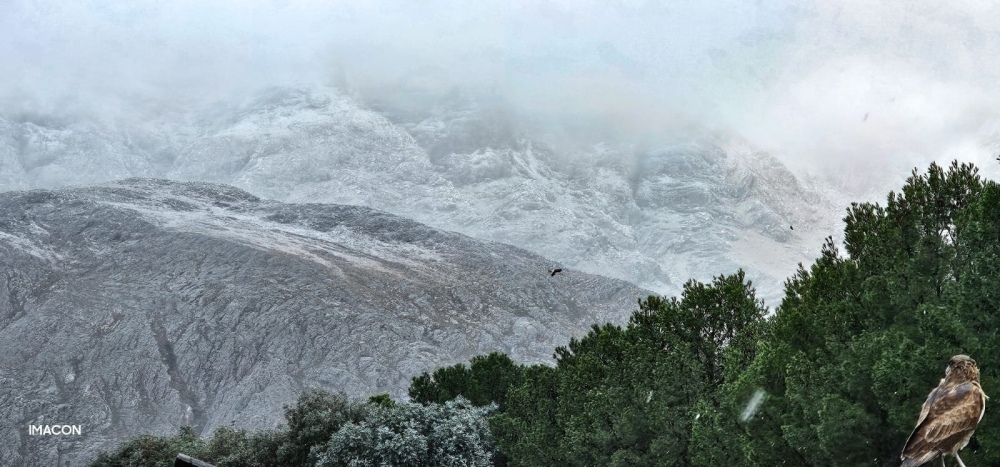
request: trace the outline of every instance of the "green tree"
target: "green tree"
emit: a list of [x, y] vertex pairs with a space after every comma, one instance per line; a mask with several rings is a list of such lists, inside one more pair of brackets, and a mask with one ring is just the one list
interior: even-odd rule
[[286, 406], [287, 429], [257, 432], [221, 427], [207, 440], [199, 438], [190, 427], [182, 428], [178, 435], [170, 437], [142, 436], [127, 442], [111, 453], [101, 453], [92, 465], [114, 467], [172, 466], [177, 453], [184, 453], [221, 467], [241, 467], [339, 465], [390, 465], [465, 466], [490, 465], [496, 449], [486, 418], [495, 411], [495, 406], [473, 407], [462, 398], [443, 404], [420, 405], [394, 402], [385, 395], [372, 396], [367, 403], [350, 399], [342, 394], [313, 389], [303, 392], [295, 406]]
[[91, 465], [95, 467], [134, 467], [139, 466], [162, 467], [172, 467], [177, 453], [184, 453], [199, 458], [211, 456], [204, 441], [200, 439], [191, 427], [185, 426], [180, 429], [178, 435], [170, 437], [142, 436], [124, 443], [116, 450], [110, 453], [101, 452]]
[[[694, 423], [702, 417], [722, 420], [723, 406], [714, 393], [717, 386], [752, 362], [762, 330], [766, 311], [742, 271], [733, 275], [716, 277], [708, 285], [693, 280], [686, 284], [680, 298], [665, 299], [653, 296], [641, 301], [626, 328], [613, 325], [594, 326], [586, 336], [557, 349], [555, 369], [528, 368], [523, 384], [509, 392], [507, 410], [491, 422], [503, 450], [509, 457], [511, 465], [688, 465], [692, 463], [691, 439]], [[716, 433], [724, 428], [712, 426]]]
[[489, 432], [487, 418], [496, 407], [474, 407], [461, 397], [443, 404], [396, 404], [390, 407], [374, 406], [370, 417], [357, 423], [349, 422], [340, 429], [326, 442], [313, 450], [317, 467], [360, 466], [489, 466], [495, 449], [492, 436]]
[[295, 406], [285, 406], [285, 415], [288, 426], [287, 438], [278, 450], [277, 455], [282, 465], [295, 466], [312, 465], [315, 461], [310, 455], [310, 449], [326, 442], [345, 424], [360, 422], [369, 416], [369, 405], [350, 400], [344, 393], [332, 393], [318, 389], [308, 389], [301, 394]]
[[432, 373], [425, 373], [413, 378], [409, 391], [409, 395], [412, 401], [422, 403], [443, 403], [461, 396], [477, 406], [485, 406], [496, 403], [503, 412], [507, 392], [522, 381], [524, 368], [516, 364], [505, 354], [494, 352], [487, 355], [472, 358], [468, 367], [463, 364], [458, 364], [436, 370]]
[[559, 403], [558, 374], [555, 368], [542, 365], [536, 365], [525, 368], [523, 375], [523, 382], [508, 392], [508, 403], [505, 411], [491, 418], [490, 427], [510, 466], [527, 465], [567, 465], [566, 457], [556, 442], [564, 437], [564, 432], [559, 423], [557, 412]]
[[[924, 175], [915, 171], [899, 193], [890, 193], [884, 207], [873, 203], [853, 203], [845, 218], [845, 256], [829, 238], [816, 262], [808, 270], [802, 267], [786, 283], [786, 295], [770, 324], [770, 329], [745, 377], [724, 384], [719, 393], [746, 393], [756, 386], [767, 395], [757, 415], [741, 423], [740, 442], [747, 464], [861, 465], [898, 463], [898, 455], [927, 395], [941, 377], [941, 368], [952, 354], [967, 352], [983, 363], [992, 361], [996, 351], [983, 346], [984, 339], [996, 334], [986, 327], [996, 312], [982, 304], [981, 294], [991, 286], [983, 284], [983, 264], [996, 259], [985, 246], [1000, 219], [986, 202], [995, 188], [982, 180], [972, 165], [954, 163], [947, 169], [933, 163]], [[983, 451], [965, 457], [988, 464], [1000, 461]], [[995, 436], [987, 422], [977, 436]]]

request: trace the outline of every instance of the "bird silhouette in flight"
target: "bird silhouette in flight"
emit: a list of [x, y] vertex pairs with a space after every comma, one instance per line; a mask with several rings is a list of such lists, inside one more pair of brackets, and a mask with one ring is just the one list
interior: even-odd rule
[[557, 273], [563, 272], [561, 268], [557, 268], [555, 269], [551, 269], [550, 272], [550, 277], [554, 277]]

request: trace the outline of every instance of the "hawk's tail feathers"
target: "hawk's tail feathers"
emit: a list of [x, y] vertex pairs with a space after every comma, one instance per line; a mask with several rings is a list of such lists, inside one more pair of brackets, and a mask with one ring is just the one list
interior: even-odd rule
[[901, 467], [917, 467], [923, 465], [937, 457], [938, 453], [936, 452], [930, 452], [918, 457], [911, 457], [903, 458], [903, 463], [902, 461]]

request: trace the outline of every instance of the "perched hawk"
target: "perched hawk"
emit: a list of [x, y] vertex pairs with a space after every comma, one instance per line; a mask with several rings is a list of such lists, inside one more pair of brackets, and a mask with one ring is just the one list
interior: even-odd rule
[[901, 455], [902, 467], [914, 467], [922, 465], [939, 456], [944, 467], [944, 455], [954, 456], [960, 466], [965, 467], [958, 454], [968, 443], [983, 416], [987, 397], [981, 387], [979, 381], [980, 377], [976, 362], [967, 355], [956, 355], [951, 359], [945, 372], [945, 377], [929, 395], [923, 407], [915, 428], [907, 440]]

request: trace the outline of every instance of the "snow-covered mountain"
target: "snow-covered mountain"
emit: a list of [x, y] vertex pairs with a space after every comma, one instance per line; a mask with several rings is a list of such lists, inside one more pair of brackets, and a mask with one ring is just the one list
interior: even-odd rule
[[[413, 374], [497, 349], [524, 363], [548, 361], [553, 348], [597, 322], [624, 322], [637, 298], [652, 291], [675, 294], [683, 281], [746, 269], [772, 306], [796, 263], [813, 259], [824, 236], [834, 234], [843, 207], [835, 192], [799, 178], [771, 156], [731, 137], [707, 137], [656, 144], [592, 142], [565, 145], [540, 125], [470, 99], [453, 98], [410, 109], [367, 103], [331, 89], [281, 89], [268, 90], [245, 102], [227, 102], [177, 114], [111, 124], [93, 120], [26, 115], [0, 115], [0, 266], [0, 350], [0, 415], [16, 423], [0, 428], [0, 459], [28, 463], [27, 453], [39, 453], [39, 462], [88, 458], [98, 449], [139, 432], [171, 432], [188, 417], [204, 432], [227, 422], [246, 427], [272, 426], [303, 386], [318, 385], [360, 395], [386, 391], [401, 396]], [[24, 435], [24, 426], [46, 420], [87, 425], [89, 435], [64, 445]], [[550, 279], [544, 272], [556, 264], [573, 272]], [[147, 178], [110, 182], [136, 176], [189, 181], [182, 183]], [[106, 184], [51, 191], [58, 186]]]
[[[360, 396], [385, 392], [404, 398], [412, 376], [492, 351], [505, 352], [519, 362], [550, 362], [554, 347], [586, 331], [592, 323], [623, 322], [635, 307], [635, 299], [650, 293], [626, 282], [569, 270], [550, 278], [551, 261], [518, 248], [437, 230], [414, 221], [364, 207], [267, 202], [240, 190], [223, 185], [133, 179], [96, 187], [0, 193], [0, 420], [0, 464], [6, 465], [81, 465], [97, 453], [139, 433], [171, 434], [187, 422], [206, 435], [222, 424], [261, 430], [283, 421], [282, 404], [292, 403], [305, 387], [321, 387]], [[28, 425], [81, 424], [84, 436], [65, 437], [28, 436]]]
[[783, 281], [799, 263], [813, 260], [824, 237], [835, 234], [845, 203], [831, 191], [800, 179], [772, 157], [732, 137], [711, 137], [654, 145], [598, 143], [565, 147], [553, 142], [546, 131], [514, 115], [459, 97], [427, 102], [414, 111], [367, 104], [329, 88], [293, 89], [270, 89], [245, 102], [213, 105], [179, 117], [112, 125], [29, 116], [0, 116], [0, 188], [8, 190], [97, 183], [136, 175], [231, 184], [261, 197], [290, 202], [342, 203], [378, 208], [440, 228], [523, 247], [569, 267], [627, 280], [661, 293], [674, 293], [687, 278], [703, 279], [743, 267], [774, 306]]

